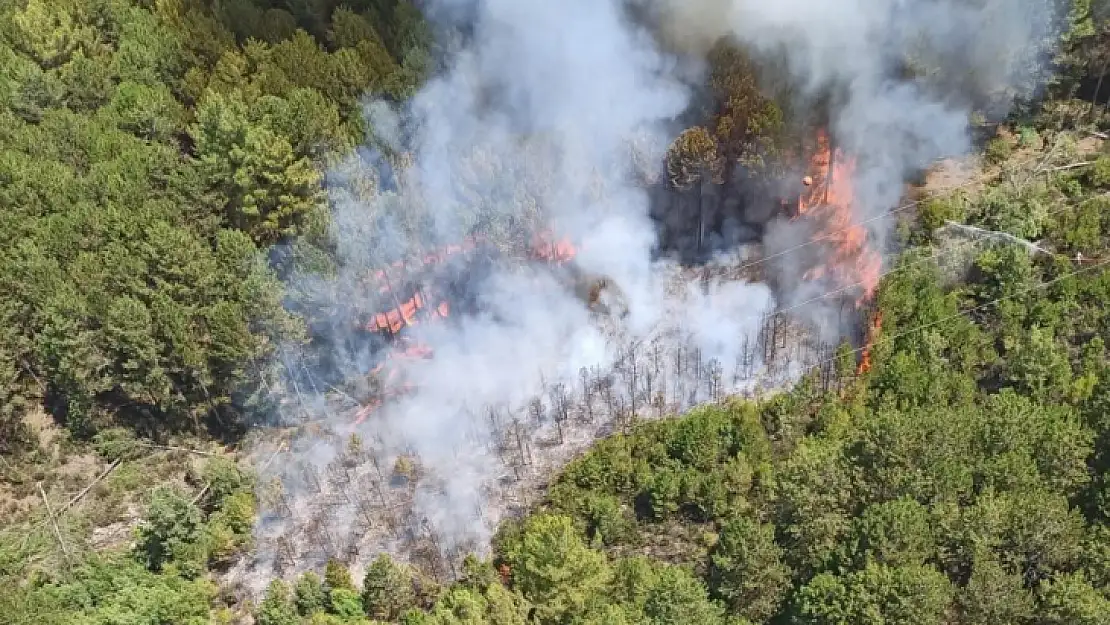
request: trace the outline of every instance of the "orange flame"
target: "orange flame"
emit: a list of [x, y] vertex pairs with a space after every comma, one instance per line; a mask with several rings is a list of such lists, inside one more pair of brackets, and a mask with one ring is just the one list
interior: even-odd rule
[[370, 375], [378, 377], [381, 381], [381, 390], [377, 396], [373, 398], [354, 415], [356, 425], [361, 423], [388, 399], [400, 396], [410, 391], [413, 387], [403, 380], [403, 373], [400, 363], [406, 360], [429, 359], [435, 356], [432, 348], [425, 344], [401, 338], [401, 343], [388, 352], [381, 362], [371, 370]]
[[360, 408], [358, 412], [355, 413], [354, 418], [355, 425], [360, 424], [382, 404], [381, 399], [377, 398], [373, 398], [366, 404]]
[[[428, 306], [425, 295], [419, 290], [409, 295], [395, 292], [390, 276], [403, 279], [409, 275], [410, 266], [400, 260], [390, 266], [391, 273], [381, 269], [372, 276], [377, 281], [379, 294], [405, 298], [391, 308], [371, 315], [364, 327], [369, 331], [396, 335], [404, 328], [415, 324], [419, 313]], [[529, 256], [534, 259], [556, 265], [566, 264], [576, 256], [577, 250], [568, 238], [556, 239], [552, 230], [545, 230], [534, 234]], [[426, 254], [418, 260], [414, 269], [418, 270], [426, 266], [443, 263], [451, 256], [474, 250], [482, 239], [478, 237], [468, 237], [462, 244], [445, 246]], [[431, 315], [444, 319], [449, 315], [450, 305], [446, 300], [431, 305]]]
[[[396, 291], [394, 280], [407, 281], [410, 265], [398, 260], [386, 270], [378, 270], [372, 277], [377, 280], [379, 294], [392, 297], [395, 304], [392, 308], [372, 314], [364, 326], [367, 331], [396, 336], [406, 327], [415, 325], [423, 310], [425, 318], [445, 319], [450, 315], [451, 303], [446, 299], [430, 304], [424, 290], [418, 288], [402, 301], [403, 294]], [[398, 396], [412, 390], [409, 385], [400, 380], [401, 370], [396, 365], [401, 359], [432, 358], [433, 352], [430, 347], [402, 339], [402, 344], [394, 346], [370, 373], [381, 378], [382, 389], [378, 396], [362, 407], [355, 415], [355, 424], [360, 423], [382, 405], [385, 399]], [[528, 255], [533, 259], [556, 265], [566, 264], [576, 256], [577, 250], [568, 238], [556, 239], [553, 228], [536, 233], [533, 237]], [[451, 256], [475, 250], [482, 237], [469, 237], [459, 245], [448, 245], [424, 255], [416, 261], [415, 270], [445, 262]]]
[[823, 266], [811, 268], [804, 276], [808, 279], [830, 278], [837, 287], [845, 289], [858, 286], [861, 292], [855, 303], [859, 307], [872, 297], [879, 281], [881, 269], [881, 256], [869, 245], [866, 228], [854, 222], [852, 178], [854, 174], [855, 160], [838, 149], [834, 150], [827, 132], [821, 129], [817, 135], [817, 149], [810, 163], [810, 171], [803, 181], [807, 188], [799, 198], [797, 216], [817, 220], [822, 231], [814, 240], [830, 241], [832, 253]]
[[881, 310], [877, 310], [872, 319], [868, 331], [865, 344], [862, 351], [861, 360], [857, 370], [857, 374], [861, 375], [870, 371], [872, 366], [871, 357], [871, 350], [878, 335], [882, 327], [883, 316]]
[[569, 239], [564, 237], [556, 241], [552, 231], [544, 231], [535, 234], [532, 241], [531, 256], [535, 259], [561, 265], [573, 259], [578, 252]]

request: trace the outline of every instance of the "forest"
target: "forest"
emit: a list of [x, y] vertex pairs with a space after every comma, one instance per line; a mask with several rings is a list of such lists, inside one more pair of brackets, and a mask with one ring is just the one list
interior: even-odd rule
[[20, 439], [18, 412], [29, 402], [44, 401], [70, 431], [86, 437], [115, 419], [146, 433], [213, 426], [213, 431], [239, 431], [256, 405], [262, 370], [276, 343], [298, 332], [298, 323], [281, 308], [280, 263], [266, 263], [259, 251], [319, 232], [326, 213], [321, 166], [365, 137], [358, 98], [371, 91], [403, 99], [428, 69], [428, 35], [418, 11], [409, 3], [364, 4], [300, 3], [297, 11], [249, 2], [36, 1], [3, 3], [3, 203], [5, 207], [3, 275], [3, 446], [11, 452]]
[[[219, 581], [251, 547], [262, 484], [235, 450], [256, 435], [279, 399], [272, 386], [281, 345], [312, 342], [313, 318], [290, 304], [285, 279], [306, 264], [328, 267], [334, 254], [325, 172], [375, 135], [362, 111], [367, 94], [404, 103], [438, 70], [434, 29], [411, 0], [0, 0], [0, 280], [0, 585], [0, 624], [346, 624], [1110, 625], [1110, 184], [1109, 23], [1098, 0], [1071, 0], [1047, 88], [999, 123], [985, 124], [973, 184], [925, 189], [915, 210], [900, 214], [893, 256], [874, 297], [883, 324], [868, 349], [869, 369], [842, 357], [836, 385], [814, 372], [788, 390], [758, 402], [724, 397], [681, 415], [643, 422], [596, 443], [559, 472], [529, 514], [501, 524], [488, 559], [469, 555], [454, 580], [442, 580], [382, 553], [357, 577], [338, 559], [289, 581], [274, 576], [257, 602], [242, 602]], [[790, 132], [789, 107], [757, 88], [756, 73], [737, 46], [712, 49], [707, 110], [672, 145], [662, 169], [679, 191], [743, 167], [754, 177], [775, 174]], [[953, 223], [998, 235], [954, 245]]]

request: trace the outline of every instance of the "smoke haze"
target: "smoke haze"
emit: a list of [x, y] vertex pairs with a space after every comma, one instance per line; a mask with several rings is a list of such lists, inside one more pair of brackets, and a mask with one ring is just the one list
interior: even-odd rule
[[[676, 57], [702, 52], [722, 38], [733, 38], [768, 59], [783, 60], [801, 103], [833, 91], [831, 130], [839, 143], [859, 157], [856, 185], [861, 220], [883, 213], [899, 202], [907, 175], [936, 159], [968, 150], [968, 105], [1009, 98], [1027, 66], [998, 59], [1022, 59], [1048, 18], [1032, 1], [977, 3], [867, 0], [762, 2], [734, 0], [628, 0], [659, 20], [632, 21], [619, 0], [431, 0], [428, 14], [465, 22], [468, 33], [437, 75], [401, 109], [376, 101], [366, 105], [376, 147], [361, 150], [328, 175], [333, 207], [332, 234], [341, 262], [336, 276], [300, 276], [294, 288], [332, 313], [313, 330], [330, 338], [329, 367], [352, 379], [366, 377], [377, 356], [353, 338], [355, 310], [376, 310], [393, 304], [366, 283], [366, 275], [482, 231], [509, 256], [527, 246], [512, 233], [551, 228], [575, 241], [575, 270], [608, 279], [613, 306], [628, 313], [617, 320], [598, 319], [559, 272], [541, 264], [492, 262], [481, 271], [465, 266], [460, 277], [472, 303], [447, 323], [415, 326], [411, 336], [434, 349], [435, 358], [406, 361], [400, 368], [410, 391], [355, 426], [348, 410], [327, 413], [334, 433], [358, 432], [387, 474], [398, 457], [416, 456], [425, 477], [407, 487], [408, 540], [428, 526], [439, 551], [481, 547], [516, 498], [499, 485], [526, 463], [543, 471], [541, 443], [557, 434], [562, 444], [548, 456], [554, 465], [612, 429], [620, 414], [647, 413], [662, 388], [665, 406], [680, 409], [722, 393], [752, 391], [760, 384], [784, 385], [799, 371], [774, 369], [755, 348], [762, 313], [776, 304], [767, 286], [717, 278], [697, 281], [674, 264], [657, 257], [645, 181], [657, 178], [664, 153], [691, 98], [688, 65]], [[329, 522], [364, 551], [399, 550], [405, 531], [377, 535], [356, 521], [362, 500], [357, 493], [322, 522], [319, 506], [286, 502], [260, 525], [260, 562], [279, 558], [275, 540]], [[270, 472], [282, 479], [290, 498], [329, 490], [298, 477], [307, 466], [323, 472], [340, 455], [341, 444], [301, 444]], [[909, 53], [941, 68], [928, 82], [895, 79], [895, 72]], [[575, 389], [576, 429], [558, 421], [559, 389]], [[768, 249], [789, 247], [804, 235], [785, 223], [767, 234]], [[519, 462], [506, 460], [505, 446], [514, 422], [524, 423], [531, 443], [513, 442]], [[389, 511], [400, 494], [379, 494], [373, 505]], [[345, 484], [374, 473], [364, 467], [346, 471]], [[303, 544], [292, 559], [322, 560]], [[798, 286], [784, 304], [813, 297]], [[536, 398], [542, 410], [527, 412]], [[657, 45], [660, 33], [670, 51]]]
[[[999, 119], [1016, 99], [1033, 96], [1058, 14], [1053, 3], [1036, 0], [835, 0], [786, 0], [778, 3], [753, 0], [632, 0], [647, 11], [669, 47], [682, 53], [701, 54], [723, 39], [738, 43], [765, 64], [786, 71], [774, 79], [787, 82], [795, 110], [814, 109], [828, 97], [828, 124], [837, 145], [856, 158], [853, 186], [856, 221], [866, 223], [875, 249], [886, 251], [889, 222], [881, 217], [898, 205], [906, 180], [938, 159], [966, 154], [970, 150], [969, 116], [973, 107]], [[828, 289], [821, 281], [805, 282], [790, 263], [774, 263], [786, 306], [809, 300]], [[781, 221], [770, 226], [763, 240], [769, 254], [793, 248], [813, 235], [807, 224]], [[811, 322], [834, 332], [843, 329], [827, 323], [832, 313], [820, 304], [806, 308]], [[812, 258], [802, 267], [821, 262]]]

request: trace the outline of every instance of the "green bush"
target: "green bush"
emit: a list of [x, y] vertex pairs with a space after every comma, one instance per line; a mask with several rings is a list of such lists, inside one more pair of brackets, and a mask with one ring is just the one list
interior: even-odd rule
[[1098, 255], [1104, 237], [1110, 229], [1110, 198], [1103, 196], [1097, 196], [1083, 202], [1073, 210], [1067, 210], [1056, 216], [1053, 229], [1053, 238], [1063, 243], [1069, 251], [1085, 253], [1088, 257]]
[[363, 583], [362, 599], [364, 611], [372, 618], [388, 621], [393, 621], [416, 604], [416, 600], [413, 588], [413, 575], [406, 567], [395, 562], [386, 554], [380, 554], [368, 568]]
[[171, 623], [175, 625], [210, 625], [210, 606], [216, 596], [216, 588], [210, 581], [202, 579], [190, 581], [174, 575], [155, 574], [127, 555], [118, 553], [92, 554], [68, 573], [63, 581], [40, 577], [37, 581], [5, 578], [6, 588], [0, 595], [0, 621], [19, 625], [120, 624]]
[[137, 530], [138, 536], [137, 548], [140, 556], [152, 571], [161, 571], [168, 563], [175, 562], [188, 567], [191, 573], [196, 573], [194, 562], [206, 560], [206, 554], [198, 554], [197, 547], [201, 544], [203, 529], [200, 510], [178, 491], [168, 487], [159, 487], [152, 493], [144, 519]]
[[1040, 135], [1035, 128], [1027, 126], [1021, 126], [1018, 131], [1018, 143], [1021, 147], [1030, 148], [1040, 148], [1042, 143]]
[[363, 603], [359, 593], [354, 590], [345, 588], [337, 588], [332, 590], [329, 596], [329, 608], [331, 612], [345, 620], [356, 618], [364, 616], [363, 609]]
[[584, 504], [584, 515], [586, 522], [586, 534], [592, 540], [599, 540], [606, 544], [615, 544], [624, 542], [630, 538], [634, 529], [634, 522], [624, 510], [620, 500], [615, 496], [602, 493], [591, 493], [586, 496]]
[[996, 137], [987, 142], [984, 154], [987, 161], [992, 164], [1001, 164], [1012, 156], [1013, 146], [1010, 140], [1004, 137]]
[[294, 601], [300, 616], [309, 616], [326, 608], [326, 595], [322, 580], [312, 570], [301, 574], [294, 588]]
[[138, 457], [143, 453], [143, 448], [138, 442], [132, 431], [124, 428], [117, 427], [103, 430], [95, 435], [92, 442], [95, 450], [100, 455], [109, 460], [130, 460]]
[[1105, 189], [1110, 187], [1110, 156], [1104, 155], [1098, 157], [1094, 164], [1089, 168], [1087, 176], [1087, 183], [1099, 189]]
[[745, 518], [738, 518], [730, 521], [723, 527], [710, 556], [710, 576], [713, 594], [724, 602], [734, 612], [755, 623], [763, 622], [775, 615], [786, 598], [790, 587], [790, 569], [782, 563], [782, 550], [774, 541], [774, 526], [767, 524], [761, 524]]
[[210, 495], [216, 507], [222, 507], [225, 500], [231, 496], [243, 493], [252, 493], [255, 486], [255, 478], [250, 472], [243, 469], [231, 458], [223, 457], [216, 457], [205, 463], [202, 473], [202, 478], [208, 486]]
[[946, 196], [936, 197], [931, 197], [918, 207], [918, 218], [920, 227], [927, 235], [937, 229], [943, 227], [948, 221], [961, 222], [965, 219], [965, 198], [959, 194], [951, 194]]
[[264, 598], [255, 613], [255, 622], [259, 625], [297, 625], [299, 620], [297, 613], [292, 603], [288, 587], [280, 580], [274, 580], [269, 584]]

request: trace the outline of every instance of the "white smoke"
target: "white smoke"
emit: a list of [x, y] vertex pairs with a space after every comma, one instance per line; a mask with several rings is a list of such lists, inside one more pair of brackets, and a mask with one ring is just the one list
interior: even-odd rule
[[[340, 371], [347, 379], [365, 378], [382, 346], [357, 346], [356, 312], [389, 309], [395, 303], [368, 277], [385, 268], [396, 282], [421, 256], [479, 231], [514, 259], [529, 242], [516, 240], [518, 233], [553, 229], [576, 245], [575, 275], [604, 276], [610, 286], [603, 298], [625, 315], [600, 321], [566, 275], [543, 264], [499, 261], [461, 277], [469, 306], [444, 323], [416, 325], [406, 333], [433, 349], [435, 356], [400, 365], [408, 392], [382, 406], [356, 428], [352, 406], [329, 415], [330, 442], [296, 447], [269, 471], [282, 479], [285, 492], [259, 526], [257, 559], [244, 566], [318, 564], [326, 556], [344, 556], [344, 545], [413, 555], [423, 539], [448, 562], [460, 549], [483, 548], [500, 518], [513, 506], [527, 505], [528, 492], [578, 450], [636, 415], [655, 416], [753, 385], [762, 363], [755, 356], [759, 314], [772, 305], [767, 288], [740, 284], [711, 284], [705, 290], [686, 286], [678, 267], [652, 258], [655, 239], [644, 181], [655, 176], [689, 96], [672, 59], [658, 50], [650, 33], [628, 20], [618, 0], [485, 0], [469, 4], [442, 0], [425, 7], [433, 14], [467, 15], [469, 38], [450, 57], [447, 67], [401, 108], [374, 101], [366, 109], [377, 148], [360, 151], [328, 175], [333, 203], [333, 237], [340, 262], [336, 276], [301, 276], [294, 288], [318, 307], [315, 331], [332, 342], [322, 367]], [[367, 442], [372, 463], [346, 458], [342, 436], [354, 430]], [[421, 476], [407, 483], [388, 483], [396, 459], [415, 457]], [[303, 408], [320, 404], [307, 397], [312, 374], [296, 388]]]
[[[321, 508], [286, 504], [259, 529], [261, 561], [280, 561], [279, 536], [312, 535], [322, 516], [361, 549], [399, 548], [406, 531], [383, 534], [369, 519], [362, 525], [357, 511], [374, 506], [376, 518], [395, 518], [397, 506], [381, 478], [401, 455], [416, 457], [426, 477], [408, 494], [403, 513], [435, 535], [438, 552], [483, 545], [513, 497], [498, 484], [522, 466], [545, 463], [536, 448], [557, 429], [563, 459], [631, 414], [649, 415], [753, 388], [762, 374], [776, 384], [799, 371], [768, 370], [758, 338], [762, 312], [774, 305], [768, 287], [716, 279], [698, 285], [667, 262], [653, 260], [655, 236], [643, 180], [653, 178], [689, 100], [685, 70], [657, 46], [657, 35], [629, 18], [621, 0], [431, 0], [426, 8], [432, 15], [466, 16], [468, 34], [440, 73], [401, 109], [373, 102], [366, 110], [378, 148], [361, 151], [329, 175], [334, 208], [333, 234], [342, 264], [335, 277], [303, 276], [296, 288], [335, 311], [315, 329], [333, 339], [329, 366], [353, 378], [364, 377], [375, 358], [373, 350], [353, 346], [353, 312], [393, 306], [366, 276], [399, 261], [407, 262], [480, 230], [511, 253], [513, 232], [553, 227], [580, 248], [574, 263], [583, 273], [606, 277], [628, 314], [617, 326], [598, 321], [575, 290], [547, 267], [498, 263], [484, 273], [465, 276], [473, 307], [450, 323], [419, 325], [410, 332], [436, 353], [403, 366], [410, 393], [383, 406], [355, 429], [373, 448], [374, 466], [339, 467], [341, 453], [313, 445], [281, 462], [288, 490], [324, 492], [334, 501]], [[967, 149], [967, 107], [941, 87], [959, 83], [964, 69], [983, 74], [973, 82], [994, 90], [1013, 83], [1014, 68], [994, 68], [987, 61], [993, 54], [1013, 50], [1031, 30], [1026, 2], [1005, 3], [1017, 14], [1000, 13], [995, 5], [873, 0], [759, 2], [716, 0], [630, 0], [665, 18], [655, 23], [681, 51], [703, 50], [722, 37], [733, 37], [768, 57], [784, 55], [793, 81], [806, 98], [836, 88], [832, 128], [839, 142], [860, 156], [858, 188], [862, 215], [876, 215], [897, 203], [906, 174], [936, 158]], [[891, 66], [910, 48], [923, 50], [924, 58], [947, 63], [955, 41], [973, 55], [929, 85], [890, 79]], [[326, 465], [340, 485], [324, 488], [288, 475], [302, 465], [319, 473]], [[563, 390], [572, 389], [579, 430], [558, 421]], [[332, 413], [332, 430], [352, 431], [352, 409]], [[291, 558], [321, 559], [303, 544]], [[321, 550], [339, 549], [329, 533]], [[999, 20], [980, 30], [971, 26], [988, 18]], [[408, 539], [421, 532], [408, 524]]]
[[[789, 84], [796, 110], [826, 108], [835, 143], [857, 159], [853, 183], [856, 223], [866, 223], [875, 248], [885, 253], [891, 220], [882, 218], [898, 206], [908, 179], [937, 160], [966, 154], [972, 146], [968, 121], [973, 108], [998, 118], [1007, 112], [1016, 99], [1033, 97], [1058, 23], [1059, 5], [1047, 0], [791, 0], [768, 2], [757, 0], [631, 0], [645, 9], [673, 48], [687, 52], [703, 52], [722, 40], [732, 41], [785, 74], [776, 78]], [[764, 239], [770, 254], [792, 248], [812, 235], [806, 224], [776, 223]], [[785, 305], [813, 299], [823, 283], [795, 284], [789, 278]], [[818, 302], [814, 322], [821, 325], [831, 314]]]
[[[445, 74], [432, 80], [400, 114], [414, 161], [402, 186], [423, 217], [407, 246], [418, 247], [458, 241], [477, 222], [507, 218], [553, 222], [581, 248], [575, 262], [585, 273], [606, 276], [623, 296], [631, 336], [645, 336], [664, 315], [664, 281], [651, 257], [654, 240], [646, 190], [638, 183], [635, 158], [660, 163], [678, 115], [687, 107], [687, 92], [648, 33], [628, 22], [618, 1], [579, 0], [557, 3], [511, 0], [489, 0], [473, 5], [471, 43], [456, 54]], [[479, 314], [462, 318], [457, 325], [420, 329], [421, 338], [434, 348], [436, 357], [405, 368], [413, 392], [375, 415], [365, 426], [388, 449], [410, 449], [427, 469], [443, 478], [436, 492], [423, 491], [417, 506], [448, 539], [487, 539], [492, 520], [477, 521], [469, 512], [485, 505], [482, 488], [506, 470], [487, 450], [492, 434], [484, 412], [487, 406], [522, 407], [556, 382], [571, 386], [583, 368], [609, 369], [618, 347], [592, 320], [583, 300], [542, 268], [503, 268], [471, 287], [477, 291]], [[768, 302], [722, 301], [738, 316]], [[387, 122], [393, 144], [397, 124]], [[372, 119], [388, 120], [379, 107]]]

